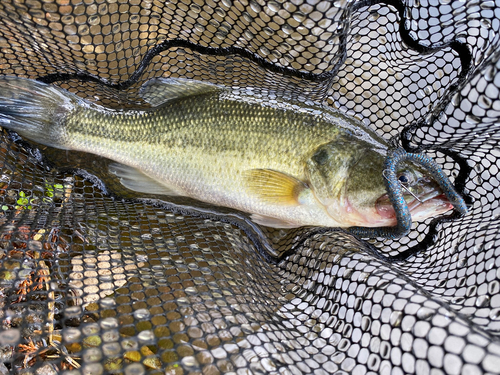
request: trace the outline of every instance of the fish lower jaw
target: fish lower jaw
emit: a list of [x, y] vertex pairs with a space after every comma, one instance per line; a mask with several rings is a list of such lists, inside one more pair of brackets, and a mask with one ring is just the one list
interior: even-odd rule
[[[453, 209], [453, 205], [448, 201], [444, 195], [440, 195], [422, 202], [422, 203], [416, 200], [411, 201], [408, 206], [413, 221], [422, 221], [429, 218], [443, 214]], [[389, 226], [397, 225], [396, 213], [392, 205], [393, 204], [386, 204], [380, 205], [376, 204], [376, 211], [381, 218], [378, 223], [385, 222], [381, 225], [372, 225], [375, 226], [380, 226], [384, 225]]]
[[415, 221], [422, 221], [430, 217], [438, 216], [450, 211], [455, 207], [450, 203], [446, 203], [442, 202], [442, 203], [433, 207], [426, 209], [421, 207], [422, 205], [416, 208], [415, 210], [411, 211], [412, 219]]
[[356, 226], [369, 227], [390, 227], [395, 226], [397, 225], [397, 221], [395, 215], [394, 217], [388, 218], [374, 218], [370, 220], [367, 220], [362, 223], [356, 225]]
[[334, 219], [342, 223], [342, 227], [362, 226], [365, 227], [376, 227], [396, 225], [396, 221], [395, 214], [387, 217], [382, 216], [375, 209], [365, 210], [358, 210], [350, 203], [348, 199], [345, 199], [343, 204], [340, 210], [329, 209], [328, 211]]

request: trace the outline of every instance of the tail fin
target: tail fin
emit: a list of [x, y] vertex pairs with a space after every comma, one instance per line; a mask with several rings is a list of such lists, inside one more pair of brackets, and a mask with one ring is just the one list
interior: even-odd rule
[[58, 148], [66, 149], [66, 135], [64, 127], [68, 114], [77, 107], [79, 100], [77, 96], [55, 86], [24, 78], [6, 76], [0, 78], [0, 126], [10, 129], [29, 139], [42, 144]]

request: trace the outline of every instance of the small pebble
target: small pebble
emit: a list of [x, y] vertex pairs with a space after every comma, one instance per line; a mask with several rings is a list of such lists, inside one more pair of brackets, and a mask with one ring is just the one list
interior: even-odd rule
[[8, 345], [1, 345], [0, 348], [0, 362], [2, 363], [6, 362], [10, 362], [11, 359], [13, 354], [13, 350], [12, 346]]
[[52, 364], [47, 364], [37, 369], [35, 373], [37, 375], [57, 375], [57, 372]]

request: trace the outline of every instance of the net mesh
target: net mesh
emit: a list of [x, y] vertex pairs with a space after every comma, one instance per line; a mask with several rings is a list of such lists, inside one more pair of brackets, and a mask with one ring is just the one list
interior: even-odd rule
[[410, 235], [399, 240], [360, 240], [341, 230], [320, 228], [286, 231], [257, 228], [237, 213], [130, 195], [105, 172], [107, 161], [88, 155], [45, 148], [4, 131], [0, 140], [0, 373], [68, 374], [188, 374], [248, 373], [459, 374], [500, 373], [500, 346], [499, 167], [500, 64], [499, 59], [500, 2], [433, 0], [346, 1], [126, 0], [7, 0], [0, 2], [0, 72], [53, 83], [91, 101], [113, 108], [145, 107], [137, 88], [153, 77], [183, 77], [233, 86], [252, 87], [263, 95], [316, 100], [356, 117], [385, 137], [409, 150], [424, 151], [436, 159], [471, 206], [468, 216], [429, 220], [414, 226]]

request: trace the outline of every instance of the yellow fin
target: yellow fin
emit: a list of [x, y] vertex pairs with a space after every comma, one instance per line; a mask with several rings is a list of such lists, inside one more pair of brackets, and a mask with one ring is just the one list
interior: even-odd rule
[[257, 196], [261, 199], [269, 203], [285, 205], [299, 205], [299, 194], [308, 187], [300, 180], [284, 173], [268, 169], [253, 169], [244, 172], [248, 187], [251, 193]]

